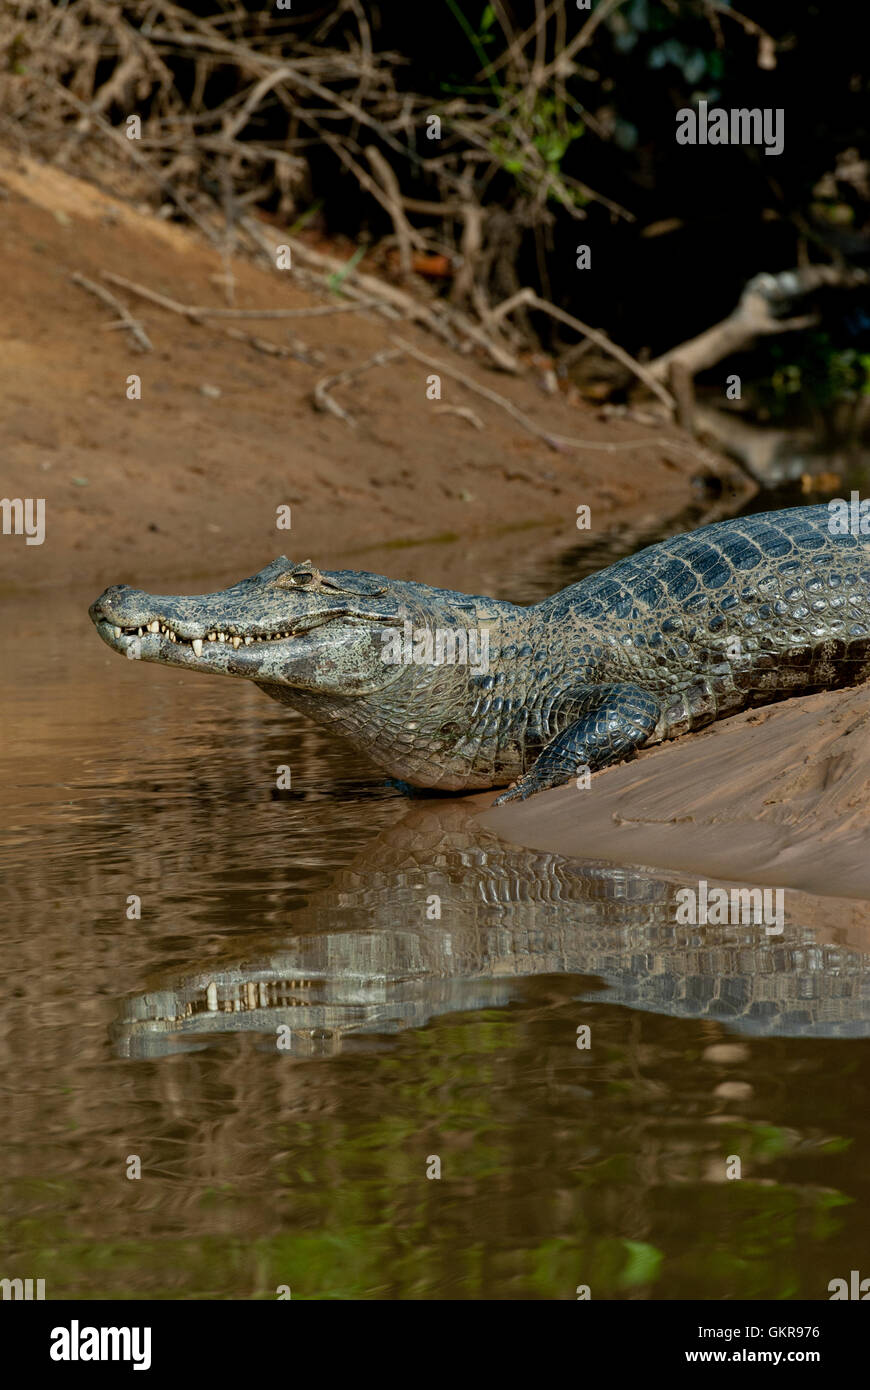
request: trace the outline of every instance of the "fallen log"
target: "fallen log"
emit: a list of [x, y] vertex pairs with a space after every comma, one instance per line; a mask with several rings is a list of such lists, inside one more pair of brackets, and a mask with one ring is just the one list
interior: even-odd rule
[[784, 315], [785, 307], [816, 289], [825, 286], [848, 288], [868, 283], [868, 272], [825, 265], [813, 265], [772, 275], [764, 272], [752, 278], [746, 285], [736, 307], [728, 317], [697, 336], [673, 348], [647, 365], [646, 371], [660, 382], [670, 379], [672, 367], [676, 362], [693, 376], [732, 355], [751, 347], [758, 337], [803, 329], [814, 325], [818, 320], [814, 313], [790, 317]]

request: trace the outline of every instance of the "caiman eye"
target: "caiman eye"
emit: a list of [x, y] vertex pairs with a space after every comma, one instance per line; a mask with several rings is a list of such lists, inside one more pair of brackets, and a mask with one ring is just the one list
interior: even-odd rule
[[302, 562], [300, 566], [282, 575], [275, 581], [278, 587], [305, 587], [317, 581], [320, 577], [319, 572], [312, 566], [310, 561]]

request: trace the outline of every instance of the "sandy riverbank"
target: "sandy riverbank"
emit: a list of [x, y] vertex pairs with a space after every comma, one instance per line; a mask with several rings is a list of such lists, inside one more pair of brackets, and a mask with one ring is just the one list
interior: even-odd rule
[[819, 694], [744, 713], [671, 743], [640, 753], [636, 759], [594, 775], [588, 791], [565, 787], [484, 813], [483, 822], [505, 839], [567, 855], [610, 858], [620, 863], [670, 868], [733, 881], [794, 888], [825, 896], [870, 898], [870, 686], [853, 690]]

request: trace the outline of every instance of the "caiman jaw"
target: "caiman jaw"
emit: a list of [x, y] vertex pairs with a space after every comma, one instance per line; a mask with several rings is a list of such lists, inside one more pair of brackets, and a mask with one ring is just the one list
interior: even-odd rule
[[94, 618], [100, 635], [112, 645], [125, 639], [142, 638], [148, 634], [155, 635], [174, 644], [191, 647], [195, 656], [200, 657], [207, 646], [212, 643], [228, 643], [236, 650], [240, 647], [293, 639], [304, 634], [287, 631], [252, 635], [214, 629], [206, 632], [204, 636], [192, 637], [180, 634], [172, 626], [157, 618], [152, 619], [145, 626], [131, 627], [113, 623], [110, 618], [99, 616]]
[[99, 599], [91, 608], [91, 615], [101, 639], [116, 652], [143, 660], [182, 667], [196, 671], [245, 676], [254, 680], [261, 672], [268, 677], [263, 665], [267, 652], [275, 653], [269, 664], [282, 661], [278, 654], [283, 643], [299, 657], [306, 651], [314, 654], [319, 628], [328, 624], [332, 614], [310, 615], [293, 627], [272, 631], [246, 631], [236, 624], [210, 627], [195, 619], [168, 619], [159, 616], [147, 617], [147, 610], [142, 615], [144, 622], [133, 626], [128, 618], [122, 622], [111, 604]]

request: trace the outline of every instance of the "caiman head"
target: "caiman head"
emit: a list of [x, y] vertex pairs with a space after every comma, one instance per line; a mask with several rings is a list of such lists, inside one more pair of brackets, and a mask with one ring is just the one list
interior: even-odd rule
[[123, 585], [109, 587], [88, 610], [101, 638], [114, 650], [134, 658], [200, 672], [249, 678], [259, 684], [341, 695], [361, 695], [379, 690], [397, 678], [397, 667], [384, 659], [387, 632], [418, 616], [411, 591], [422, 588], [356, 572], [322, 573], [308, 561], [294, 564], [282, 556], [257, 574], [217, 593], [195, 596], [154, 595]]
[[[493, 728], [473, 728], [473, 718], [489, 707], [489, 691], [505, 675], [491, 673], [489, 657], [497, 658], [501, 619], [514, 608], [510, 604], [355, 571], [322, 572], [309, 562], [294, 564], [282, 556], [256, 575], [219, 592], [200, 596], [153, 595], [125, 586], [112, 586], [91, 606], [90, 615], [105, 643], [131, 658], [200, 672], [248, 678], [273, 699], [291, 706], [355, 743], [391, 774], [419, 786], [459, 789], [504, 784], [522, 769], [517, 752], [503, 753]], [[435, 660], [428, 659], [433, 639]]]

